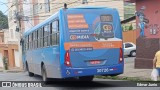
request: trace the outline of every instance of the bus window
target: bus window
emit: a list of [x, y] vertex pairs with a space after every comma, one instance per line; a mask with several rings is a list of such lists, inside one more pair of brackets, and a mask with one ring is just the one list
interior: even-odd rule
[[41, 29], [39, 29], [38, 32], [38, 48], [42, 47], [41, 46], [41, 35], [42, 37], [41, 33]]
[[49, 46], [49, 34], [50, 28], [49, 30], [49, 25], [46, 25], [44, 28], [44, 47]]
[[57, 19], [56, 23], [57, 29], [56, 38], [56, 42], [58, 46], [59, 44], [59, 21]]
[[52, 23], [50, 23], [50, 45], [52, 45]]
[[37, 48], [35, 46], [35, 30], [33, 33], [33, 39], [32, 43], [33, 45], [33, 49]]
[[33, 34], [30, 34], [29, 37], [29, 50], [33, 49], [32, 48], [32, 40], [33, 36], [32, 38]]
[[27, 36], [27, 50], [29, 50], [29, 36]]
[[37, 31], [35, 31], [34, 34], [34, 42], [33, 40], [34, 44], [34, 49], [38, 48], [37, 47]]
[[43, 28], [39, 31], [41, 31], [41, 35], [42, 35], [40, 40], [42, 41], [40, 41], [41, 45], [39, 46], [43, 47], [44, 45], [43, 41], [44, 42], [43, 38], [44, 40], [44, 28]]
[[56, 45], [56, 40], [57, 36], [56, 38], [57, 34], [56, 36], [57, 28], [57, 24], [55, 20], [53, 23], [52, 21], [52, 42], [51, 40], [52, 45]]

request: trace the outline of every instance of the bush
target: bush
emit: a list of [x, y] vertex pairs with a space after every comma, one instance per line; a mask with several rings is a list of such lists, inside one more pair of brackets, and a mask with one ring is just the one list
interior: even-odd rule
[[3, 57], [3, 61], [4, 69], [7, 70], [8, 70], [8, 58], [7, 57]]
[[129, 27], [129, 30], [133, 30], [133, 28], [132, 23]]

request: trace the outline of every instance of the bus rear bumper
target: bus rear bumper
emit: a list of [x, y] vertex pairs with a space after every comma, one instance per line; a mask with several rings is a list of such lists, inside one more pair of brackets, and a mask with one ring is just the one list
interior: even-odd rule
[[115, 75], [122, 74], [123, 73], [123, 69], [124, 67], [123, 63], [119, 64], [110, 66], [103, 66], [95, 67], [81, 68], [71, 68], [73, 67], [63, 69], [62, 74], [62, 78], [76, 77], [81, 76], [85, 76], [100, 75]]

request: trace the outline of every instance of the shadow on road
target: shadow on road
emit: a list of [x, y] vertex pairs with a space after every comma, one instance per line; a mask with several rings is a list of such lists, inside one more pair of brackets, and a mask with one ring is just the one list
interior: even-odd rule
[[[81, 88], [85, 88], [83, 87], [87, 88], [88, 87], [89, 88], [94, 87], [92, 88], [101, 87], [113, 87], [117, 86], [112, 83], [109, 83], [109, 80], [108, 82], [100, 81], [79, 81], [78, 79], [74, 78], [70, 78], [66, 79], [49, 79], [50, 81], [46, 84], [45, 85], [43, 81], [43, 86], [46, 87], [65, 87], [78, 88], [76, 87]], [[38, 75], [34, 75], [36, 76], [32, 77], [39, 81], [43, 80], [42, 79], [42, 77]]]

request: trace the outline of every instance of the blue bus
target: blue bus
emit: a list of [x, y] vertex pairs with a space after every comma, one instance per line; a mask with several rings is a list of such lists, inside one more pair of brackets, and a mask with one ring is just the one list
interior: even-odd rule
[[95, 75], [110, 75], [110, 76], [122, 74], [124, 66], [123, 49], [122, 32], [119, 15], [117, 10], [112, 8], [100, 7], [82, 7], [78, 8], [61, 9], [57, 12], [41, 23], [35, 26], [31, 29], [27, 31], [23, 34], [23, 45], [22, 50], [23, 63], [26, 68], [28, 72], [29, 76], [34, 76], [34, 74], [42, 75], [43, 81], [47, 81], [51, 78], [68, 78], [75, 77], [81, 80], [92, 81]]

